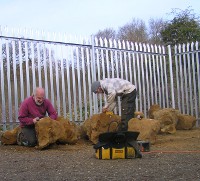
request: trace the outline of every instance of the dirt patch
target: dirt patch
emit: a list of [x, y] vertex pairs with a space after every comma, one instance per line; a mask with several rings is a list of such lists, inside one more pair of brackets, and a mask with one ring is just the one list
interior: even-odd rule
[[187, 151], [194, 150], [200, 150], [200, 128], [195, 128], [197, 129], [189, 130], [179, 130], [174, 134], [159, 134], [157, 137], [156, 144], [154, 145], [152, 145], [152, 150], [166, 150], [164, 151], [171, 150]]
[[143, 159], [127, 159], [105, 160], [98, 160], [95, 156], [95, 151], [91, 142], [86, 140], [80, 140], [74, 145], [52, 145], [44, 150], [38, 150], [34, 148], [30, 148], [14, 145], [0, 146], [0, 180], [20, 180], [48, 180], [52, 181], [71, 180], [131, 180], [158, 180], [156, 181], [165, 180], [200, 180], [200, 169], [199, 165], [200, 161], [200, 128], [196, 128], [196, 129], [184, 131], [178, 131], [172, 135], [158, 135], [156, 142], [156, 144], [150, 146], [151, 152], [143, 152]]

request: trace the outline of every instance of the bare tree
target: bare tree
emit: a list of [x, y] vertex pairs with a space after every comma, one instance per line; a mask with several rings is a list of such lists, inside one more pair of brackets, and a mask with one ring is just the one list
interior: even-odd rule
[[161, 33], [161, 32], [164, 28], [166, 23], [162, 18], [158, 19], [152, 19], [152, 17], [149, 21], [149, 42], [152, 44], [163, 44]]
[[95, 35], [95, 37], [104, 39], [105, 37], [108, 41], [110, 39], [115, 39], [116, 37], [116, 31], [115, 30], [111, 28], [108, 28], [102, 31], [100, 29]]
[[128, 23], [120, 28], [119, 29], [118, 33], [117, 35], [118, 39], [125, 40], [133, 42], [147, 42], [148, 40], [148, 35], [146, 26], [144, 21], [139, 19], [134, 19], [129, 23]]

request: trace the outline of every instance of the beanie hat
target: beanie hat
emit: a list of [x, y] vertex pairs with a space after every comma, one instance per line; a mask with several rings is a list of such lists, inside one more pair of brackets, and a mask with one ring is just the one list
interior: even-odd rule
[[98, 81], [94, 81], [91, 86], [91, 91], [95, 93], [96, 90], [97, 92], [97, 90], [100, 86], [100, 82]]

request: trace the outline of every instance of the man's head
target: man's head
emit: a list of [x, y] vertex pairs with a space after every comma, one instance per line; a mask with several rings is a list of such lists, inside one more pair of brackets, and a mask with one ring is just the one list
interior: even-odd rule
[[91, 91], [96, 94], [97, 93], [103, 93], [103, 90], [102, 89], [99, 81], [94, 81], [91, 86]]
[[36, 104], [39, 105], [43, 104], [45, 97], [45, 92], [43, 88], [38, 87], [34, 90], [33, 95], [33, 97], [35, 101]]

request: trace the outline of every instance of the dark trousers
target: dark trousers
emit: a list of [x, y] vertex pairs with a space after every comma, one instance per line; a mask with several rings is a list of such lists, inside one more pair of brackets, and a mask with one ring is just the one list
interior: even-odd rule
[[35, 126], [28, 126], [21, 128], [21, 130], [18, 134], [18, 143], [19, 145], [28, 146], [36, 146], [37, 144], [37, 139], [36, 135]]
[[123, 131], [127, 131], [128, 129], [128, 121], [132, 118], [134, 117], [134, 113], [136, 109], [136, 103], [135, 101], [137, 92], [136, 89], [131, 92], [131, 93], [123, 95], [121, 98], [121, 128], [119, 128]]

